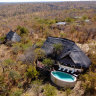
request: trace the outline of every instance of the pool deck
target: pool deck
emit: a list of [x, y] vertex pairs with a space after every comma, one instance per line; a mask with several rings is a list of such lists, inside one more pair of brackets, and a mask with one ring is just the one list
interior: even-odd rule
[[83, 72], [83, 69], [74, 68], [66, 66], [59, 64], [59, 67], [68, 69], [72, 71], [73, 69], [76, 73], [76, 71], [81, 72]]

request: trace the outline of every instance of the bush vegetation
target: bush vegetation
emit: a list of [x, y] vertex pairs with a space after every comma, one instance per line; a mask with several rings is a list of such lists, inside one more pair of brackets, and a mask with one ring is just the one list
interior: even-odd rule
[[28, 77], [26, 78], [32, 79], [36, 79], [37, 78], [39, 74], [36, 69], [35, 66], [30, 65], [28, 68], [26, 73], [24, 74]]
[[92, 72], [88, 72], [87, 74], [81, 76], [81, 78], [82, 82], [83, 80], [82, 85], [85, 90], [85, 96], [89, 95], [87, 94], [95, 95], [96, 93], [95, 94], [96, 88], [95, 90], [96, 82], [96, 73]]
[[70, 90], [69, 88], [65, 90], [66, 96], [69, 96], [71, 93], [71, 88]]
[[17, 25], [17, 30], [20, 36], [27, 35], [28, 35], [29, 31], [26, 27], [18, 26]]
[[43, 45], [44, 41], [42, 40], [43, 41], [38, 41], [36, 44], [37, 49], [38, 48], [41, 48]]
[[0, 39], [1, 42], [3, 43], [5, 40], [5, 36], [2, 36]]
[[43, 59], [42, 63], [46, 66], [50, 68], [54, 65], [55, 62], [53, 62], [55, 61], [49, 58], [44, 58], [46, 59]]
[[96, 65], [96, 58], [95, 60], [96, 54], [91, 55], [93, 54], [91, 54], [89, 55], [92, 62], [92, 63], [89, 69], [86, 74], [80, 76], [80, 80], [82, 81], [82, 87], [83, 87], [85, 91], [84, 95], [85, 93], [85, 96], [90, 95], [91, 96], [91, 95], [95, 96], [96, 92], [96, 87], [95, 89], [96, 85], [96, 75], [95, 71]]
[[[75, 2], [73, 3], [54, 3], [50, 4], [46, 3], [45, 5], [41, 3], [31, 4], [14, 4], [14, 6], [9, 4], [8, 6], [0, 6], [0, 32], [0, 40], [2, 43], [5, 39], [5, 36], [9, 30], [8, 26], [9, 26], [13, 29], [12, 30], [16, 29], [16, 32], [20, 35], [22, 39], [20, 42], [16, 43], [9, 42], [5, 45], [0, 45], [0, 61], [2, 61], [2, 67], [4, 71], [0, 76], [0, 96], [20, 96], [23, 91], [20, 89], [26, 90], [32, 82], [34, 92], [35, 92], [37, 96], [40, 92], [42, 88], [41, 87], [42, 85], [38, 79], [42, 79], [41, 77], [38, 78], [39, 73], [36, 69], [36, 63], [35, 65], [37, 59], [42, 59], [43, 57], [43, 64], [50, 68], [51, 68], [54, 63], [54, 61], [49, 58], [46, 58], [46, 54], [45, 53], [41, 48], [44, 41], [48, 36], [60, 37], [67, 38], [76, 42], [77, 43], [82, 43], [82, 44], [91, 42], [95, 41], [96, 35], [96, 31], [95, 27], [96, 23], [96, 14], [94, 10], [96, 9], [96, 5], [94, 2], [89, 4], [89, 3], [84, 4], [82, 3]], [[90, 48], [90, 52], [87, 53], [92, 62], [92, 63], [89, 69], [84, 75], [80, 76], [80, 79], [82, 83], [82, 86], [85, 91], [85, 92], [84, 96], [88, 96], [95, 95], [96, 89], [96, 72], [96, 57], [95, 52], [96, 54], [96, 48], [95, 44], [92, 45], [94, 46]], [[55, 88], [49, 84], [45, 84], [44, 90], [44, 95], [47, 96], [56, 96], [56, 88]], [[59, 54], [62, 49], [62, 45], [60, 44], [54, 44], [54, 51], [56, 52], [55, 56]], [[63, 21], [68, 22], [66, 25], [62, 26], [58, 26], [54, 23], [56, 23], [59, 21]], [[86, 19], [90, 19], [91, 23], [84, 23], [84, 19], [85, 21]], [[70, 89], [66, 90], [65, 91], [67, 96], [70, 92]], [[81, 17], [82, 18], [73, 19], [75, 18], [73, 17], [77, 15]], [[33, 44], [36, 44], [36, 48], [32, 48]], [[5, 56], [1, 57], [2, 53], [5, 53]], [[46, 79], [44, 78], [43, 78], [44, 81]], [[46, 82], [42, 82], [43, 84]], [[13, 89], [18, 89], [16, 90]]]
[[22, 90], [18, 90], [20, 89], [16, 90], [16, 91], [11, 93], [10, 96], [21, 96], [22, 92]]
[[36, 20], [41, 24], [52, 25], [50, 24], [55, 24], [56, 22], [56, 20], [54, 19], [49, 19], [51, 20], [47, 19], [43, 19], [37, 18]]
[[88, 16], [84, 15], [82, 18], [82, 20], [87, 20], [88, 18]]
[[42, 90], [41, 86], [42, 82], [43, 81], [41, 81], [37, 79], [38, 80], [33, 81], [32, 84], [32, 88], [35, 94], [35, 96], [39, 96], [39, 95]]
[[56, 92], [56, 88], [53, 86], [49, 84], [46, 84], [44, 87], [44, 95], [47, 96], [56, 96], [57, 95]]
[[66, 22], [71, 23], [75, 21], [73, 18], [67, 17], [65, 20]]
[[35, 51], [36, 54], [36, 58], [40, 59], [45, 58], [45, 52], [40, 48], [36, 48]]
[[56, 44], [54, 44], [54, 51], [56, 56], [61, 52], [63, 48], [62, 44], [58, 43]]
[[16, 82], [17, 84], [18, 82], [21, 78], [20, 73], [13, 70], [12, 69], [9, 73], [9, 79], [11, 82], [12, 84], [12, 81], [14, 86]]

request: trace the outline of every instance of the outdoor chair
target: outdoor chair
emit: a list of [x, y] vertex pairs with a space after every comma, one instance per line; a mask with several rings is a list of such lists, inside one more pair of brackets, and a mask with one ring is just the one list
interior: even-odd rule
[[78, 77], [78, 75], [77, 74], [73, 74], [73, 76]]
[[62, 68], [60, 66], [58, 70], [60, 71]]
[[67, 69], [68, 74], [70, 70], [71, 69]]
[[67, 68], [63, 68], [63, 71], [67, 70], [65, 69]]
[[71, 74], [75, 73], [75, 70], [73, 70], [72, 69]]
[[65, 68], [64, 72], [67, 72], [67, 69]]

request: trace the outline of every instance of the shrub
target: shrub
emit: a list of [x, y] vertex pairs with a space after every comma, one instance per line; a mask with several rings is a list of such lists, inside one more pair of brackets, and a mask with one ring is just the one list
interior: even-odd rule
[[18, 26], [17, 27], [17, 31], [19, 31], [19, 35], [24, 36], [22, 35], [26, 35], [30, 32], [29, 31], [26, 27]]
[[19, 82], [18, 84], [18, 88], [22, 88], [23, 87], [23, 83]]
[[4, 62], [8, 65], [12, 64], [14, 61], [11, 59], [6, 59]]
[[22, 43], [20, 42], [15, 42], [17, 43], [13, 43], [12, 46], [12, 51], [13, 55], [17, 55], [18, 53], [18, 52], [22, 51]]
[[65, 20], [65, 21], [70, 23], [75, 21], [74, 20], [74, 19], [69, 17], [68, 16]]
[[20, 30], [21, 28], [21, 26], [19, 24], [17, 27], [17, 30]]
[[[96, 57], [96, 54], [92, 54], [92, 50], [91, 50], [91, 53], [89, 53], [89, 56], [92, 62], [92, 63], [87, 73], [83, 75], [80, 76], [80, 79], [82, 81], [82, 87], [84, 88], [85, 92], [84, 95], [87, 96], [87, 94], [91, 94], [92, 96], [94, 96], [94, 94], [96, 94], [95, 92], [96, 92], [96, 73], [95, 72], [96, 71], [96, 58], [95, 57]], [[91, 48], [92, 49], [92, 48]], [[89, 52], [90, 52], [90, 51]]]
[[[93, 72], [95, 72], [96, 68], [96, 61], [95, 57], [96, 59], [96, 54], [91, 55], [93, 54], [89, 54], [92, 56], [89, 56], [92, 62], [92, 64], [90, 66], [89, 70]], [[93, 50], [93, 49], [92, 48], [92, 50]], [[91, 50], [91, 52], [92, 52], [92, 51]]]
[[45, 53], [42, 49], [38, 48], [35, 49], [36, 57], [38, 59], [45, 58]]
[[21, 43], [26, 44], [31, 43], [32, 45], [32, 41], [28, 38], [30, 37], [23, 36], [22, 41], [21, 39]]
[[63, 48], [62, 44], [56, 43], [58, 44], [54, 44], [54, 50], [56, 54], [56, 55], [60, 53], [61, 52]]
[[3, 63], [4, 68], [4, 72], [6, 68], [8, 71], [8, 68], [12, 68], [15, 64], [13, 60], [11, 59], [5, 59]]
[[[13, 51], [12, 49], [13, 54], [20, 52], [19, 51], [23, 52], [27, 49], [32, 46], [32, 42], [29, 40], [24, 40], [24, 37], [21, 42], [17, 43], [14, 43], [13, 46]], [[15, 51], [15, 49], [16, 49], [16, 50]]]
[[37, 19], [37, 20], [40, 24], [44, 24], [48, 25], [56, 23], [56, 20], [54, 19]]
[[57, 95], [56, 92], [56, 88], [50, 85], [51, 84], [46, 84], [44, 87], [44, 95], [47, 96], [56, 96]]
[[23, 27], [20, 29], [20, 35], [24, 34], [28, 34], [28, 32], [29, 32], [27, 28]]
[[22, 90], [18, 90], [20, 89], [17, 90], [14, 92], [9, 95], [11, 96], [21, 96], [22, 92]]
[[5, 36], [1, 37], [0, 36], [0, 41], [3, 42], [5, 41]]
[[4, 82], [4, 76], [3, 75], [1, 76], [0, 74], [0, 96], [6, 96], [7, 92], [8, 94], [8, 89], [6, 88], [6, 84]]
[[30, 65], [29, 68], [28, 68], [26, 73], [25, 73], [28, 79], [29, 78], [34, 79], [38, 77], [39, 74], [36, 69], [35, 66]]
[[70, 92], [71, 94], [71, 89], [66, 89], [65, 93], [66, 91], [66, 96], [69, 96]]
[[53, 63], [54, 65], [54, 60], [48, 58], [44, 58], [46, 59], [43, 59], [42, 63], [49, 67], [52, 67]]
[[91, 19], [94, 21], [96, 21], [96, 15]]
[[30, 41], [25, 44], [21, 43], [21, 47], [23, 51], [27, 49], [32, 46], [32, 42]]
[[85, 95], [87, 91], [88, 94], [89, 93], [94, 94], [95, 90], [96, 91], [95, 87], [96, 83], [96, 73], [92, 72], [88, 72], [88, 73], [81, 76], [80, 78], [83, 82], [82, 81], [82, 85], [85, 90]]
[[19, 72], [12, 70], [9, 72], [9, 77], [13, 82], [14, 85], [21, 77], [19, 73]]
[[87, 17], [86, 15], [81, 18], [84, 20], [88, 19], [88, 15]]
[[42, 90], [40, 85], [41, 85], [42, 82], [40, 80], [36, 80], [32, 82], [32, 88], [36, 96], [39, 96], [39, 94], [41, 91]]
[[44, 41], [40, 41], [36, 43], [36, 45], [39, 49], [40, 48], [43, 46]]
[[60, 36], [62, 38], [68, 37], [67, 36], [67, 34], [66, 33], [62, 33], [61, 31]]
[[52, 30], [51, 30], [47, 28], [46, 28], [43, 33], [43, 36], [46, 38], [50, 36], [52, 36]]

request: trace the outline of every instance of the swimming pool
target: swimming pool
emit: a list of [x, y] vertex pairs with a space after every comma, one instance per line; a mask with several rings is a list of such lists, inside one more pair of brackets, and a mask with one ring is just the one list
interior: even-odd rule
[[63, 72], [57, 71], [52, 71], [51, 74], [51, 78], [52, 82], [61, 87], [74, 87], [74, 86], [76, 82], [76, 77], [74, 77], [74, 76]]

